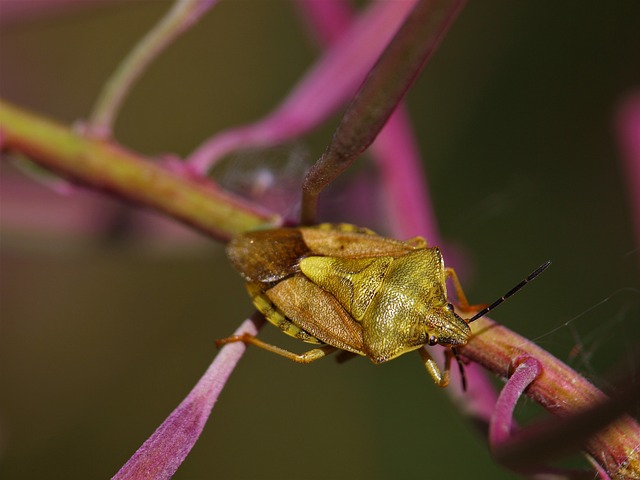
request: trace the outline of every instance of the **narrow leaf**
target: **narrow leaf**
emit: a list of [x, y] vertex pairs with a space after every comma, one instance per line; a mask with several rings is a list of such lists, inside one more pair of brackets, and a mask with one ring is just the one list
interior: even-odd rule
[[[239, 342], [224, 346], [213, 362], [189, 394], [148, 439], [142, 445], [112, 479], [117, 480], [151, 480], [171, 478], [193, 447], [200, 435], [215, 403], [227, 380], [246, 349], [245, 343]], [[259, 321], [253, 318], [245, 320], [233, 335], [241, 335], [245, 333], [256, 335], [259, 328]]]

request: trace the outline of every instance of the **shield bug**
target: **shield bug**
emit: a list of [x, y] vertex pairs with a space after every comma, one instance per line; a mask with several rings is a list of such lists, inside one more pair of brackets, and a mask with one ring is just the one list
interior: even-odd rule
[[[466, 344], [472, 334], [469, 324], [497, 306], [544, 270], [550, 262], [543, 265], [490, 306], [469, 304], [454, 270], [445, 266], [440, 248], [427, 246], [427, 242], [421, 237], [403, 241], [382, 237], [368, 229], [346, 224], [323, 224], [315, 226], [248, 232], [235, 237], [228, 245], [227, 252], [232, 264], [246, 280], [246, 286], [255, 306], [267, 320], [287, 334], [318, 347], [300, 355], [262, 341], [250, 335], [233, 336], [218, 341], [218, 345], [239, 341], [252, 344], [300, 363], [309, 363], [337, 350], [368, 357], [377, 365], [418, 348], [428, 371], [439, 386], [448, 385], [450, 358], [456, 355], [455, 347]], [[461, 318], [447, 298], [446, 279], [451, 279], [457, 294], [459, 309], [464, 312], [481, 310], [469, 319]], [[438, 344], [448, 347], [444, 373], [423, 346]]]

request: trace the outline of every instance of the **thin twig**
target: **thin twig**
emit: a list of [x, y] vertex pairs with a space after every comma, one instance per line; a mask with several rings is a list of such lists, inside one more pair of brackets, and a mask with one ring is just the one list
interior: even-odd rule
[[280, 225], [280, 218], [218, 188], [208, 180], [187, 178], [114, 144], [79, 135], [70, 128], [42, 118], [0, 100], [0, 129], [2, 133], [3, 149], [16, 151], [26, 155], [39, 164], [67, 178], [81, 184], [160, 211], [213, 237], [225, 240], [242, 231]]
[[98, 138], [107, 138], [111, 137], [114, 121], [124, 101], [134, 84], [154, 59], [178, 37], [196, 22], [210, 8], [215, 4], [218, 0], [177, 0], [169, 11], [140, 41], [123, 60], [114, 73], [107, 81], [95, 104], [86, 126], [87, 132]]
[[365, 80], [358, 93], [347, 109], [329, 145], [322, 156], [311, 169], [303, 184], [303, 192], [301, 224], [315, 224], [318, 198], [322, 190], [350, 165], [374, 140], [399, 102], [420, 72], [427, 60], [434, 52], [464, 3], [460, 0], [421, 0], [414, 8]]

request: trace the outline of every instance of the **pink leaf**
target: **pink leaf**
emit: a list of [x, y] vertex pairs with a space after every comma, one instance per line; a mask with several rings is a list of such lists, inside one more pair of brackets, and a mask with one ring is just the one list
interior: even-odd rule
[[188, 159], [189, 164], [196, 173], [203, 174], [218, 160], [235, 149], [264, 147], [285, 141], [309, 131], [323, 121], [351, 97], [412, 6], [416, 3], [412, 0], [396, 2], [380, 2], [373, 4], [314, 66], [305, 76], [284, 101], [270, 115], [255, 123], [221, 132], [203, 143]]
[[[247, 348], [242, 342], [225, 345], [196, 385], [182, 402], [143, 444], [113, 478], [117, 480], [150, 479], [166, 479], [171, 478], [193, 447], [200, 435], [215, 403], [227, 380]], [[259, 322], [253, 319], [248, 319], [235, 331], [234, 335], [241, 335], [245, 332], [255, 336], [259, 328]]]

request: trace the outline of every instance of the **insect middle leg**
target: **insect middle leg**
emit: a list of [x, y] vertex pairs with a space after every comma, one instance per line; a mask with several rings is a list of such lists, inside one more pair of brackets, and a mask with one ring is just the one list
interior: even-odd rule
[[445, 359], [444, 372], [442, 372], [433, 358], [429, 353], [426, 348], [422, 347], [419, 351], [426, 369], [432, 377], [437, 385], [441, 387], [447, 387], [450, 382], [450, 368], [452, 359], [455, 358], [458, 363], [463, 391], [467, 391], [467, 383], [462, 362], [455, 348], [447, 348], [445, 351]]
[[420, 348], [418, 351], [429, 374], [431, 375], [435, 382], [440, 387], [447, 387], [450, 380], [450, 365], [453, 354], [448, 348], [445, 354], [445, 361], [444, 372], [442, 372], [435, 361], [426, 348]]
[[447, 267], [445, 270], [445, 277], [451, 279], [455, 290], [458, 301], [458, 306], [463, 312], [478, 311], [483, 309], [488, 305], [484, 304], [478, 304], [470, 305], [455, 271], [453, 268]]
[[240, 342], [253, 345], [284, 357], [297, 363], [306, 364], [310, 363], [326, 356], [336, 350], [337, 348], [329, 345], [325, 345], [321, 347], [313, 349], [301, 354], [294, 353], [282, 348], [262, 341], [252, 335], [246, 333], [242, 335], [236, 335], [215, 341], [218, 347], [231, 343]]
[[323, 343], [295, 324], [287, 318], [285, 314], [276, 307], [264, 292], [262, 286], [258, 283], [248, 283], [246, 287], [253, 300], [254, 305], [261, 314], [272, 324], [280, 329], [283, 333], [308, 343], [319, 344]]

